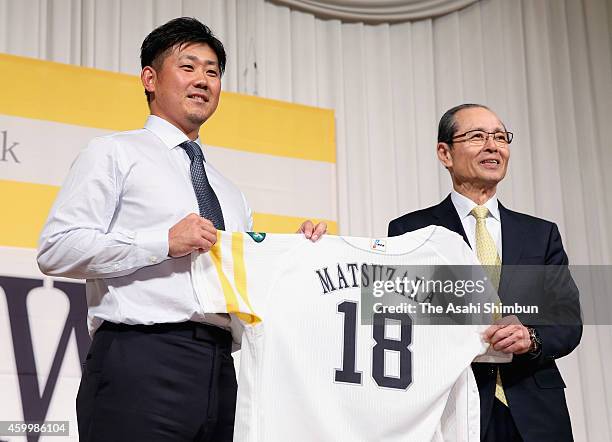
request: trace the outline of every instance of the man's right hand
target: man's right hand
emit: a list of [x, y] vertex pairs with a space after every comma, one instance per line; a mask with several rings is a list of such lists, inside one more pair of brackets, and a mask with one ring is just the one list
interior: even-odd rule
[[196, 250], [207, 253], [216, 242], [218, 232], [210, 220], [203, 218], [194, 213], [188, 215], [170, 228], [168, 235], [169, 245], [169, 250], [168, 255], [175, 258], [184, 256]]

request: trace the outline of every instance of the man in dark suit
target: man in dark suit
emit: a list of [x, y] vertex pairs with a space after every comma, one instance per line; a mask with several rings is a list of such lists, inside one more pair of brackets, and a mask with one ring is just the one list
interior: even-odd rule
[[[526, 326], [515, 316], [512, 324], [490, 326], [484, 336], [495, 349], [514, 355], [512, 363], [499, 365], [479, 363], [472, 364], [479, 390], [481, 403], [481, 438], [485, 441], [572, 441], [572, 430], [564, 393], [565, 385], [554, 360], [570, 353], [579, 343], [582, 332], [577, 289], [567, 270], [568, 258], [564, 250], [558, 228], [554, 223], [506, 209], [496, 199], [496, 186], [505, 176], [509, 159], [512, 135], [498, 117], [487, 107], [475, 104], [465, 104], [449, 109], [439, 122], [437, 156], [452, 177], [453, 186], [451, 194], [438, 205], [407, 214], [390, 222], [388, 235], [395, 236], [431, 225], [440, 225], [460, 234], [477, 254], [480, 262], [498, 268], [503, 263], [499, 293], [502, 304], [509, 304], [518, 300], [527, 305], [530, 299], [553, 302], [555, 310], [563, 312], [563, 320], [555, 324]], [[510, 266], [517, 265], [543, 266], [547, 269], [556, 269], [554, 281], [541, 275], [510, 277]]]

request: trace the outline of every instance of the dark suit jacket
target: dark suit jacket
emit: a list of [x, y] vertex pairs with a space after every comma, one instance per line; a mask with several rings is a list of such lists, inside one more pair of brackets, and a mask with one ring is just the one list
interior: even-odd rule
[[[510, 364], [500, 364], [500, 373], [513, 418], [524, 441], [561, 441], [572, 440], [571, 426], [564, 393], [565, 385], [554, 360], [568, 354], [579, 344], [582, 332], [577, 289], [566, 267], [564, 274], [556, 279], [556, 287], [546, 289], [545, 297], [553, 297], [555, 305], [564, 315], [564, 325], [534, 325], [542, 341], [541, 353], [536, 357], [529, 355], [515, 356]], [[511, 272], [504, 269], [508, 265], [567, 265], [568, 261], [557, 226], [553, 223], [509, 210], [499, 204], [502, 233], [502, 259], [503, 267], [499, 290], [500, 299], [505, 304], [520, 300], [529, 299], [529, 292], [536, 290], [541, 299], [542, 284], [536, 284], [531, 278], [511, 277]], [[458, 215], [449, 195], [441, 204], [404, 215], [389, 223], [388, 236], [395, 236], [431, 225], [443, 226], [461, 235], [469, 243]], [[497, 365], [474, 363], [472, 367], [478, 384], [481, 403], [481, 435], [485, 433], [493, 405]]]

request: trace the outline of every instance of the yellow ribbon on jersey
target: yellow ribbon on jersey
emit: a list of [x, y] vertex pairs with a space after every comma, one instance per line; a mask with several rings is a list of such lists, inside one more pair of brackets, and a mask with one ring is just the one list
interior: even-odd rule
[[242, 234], [237, 232], [231, 234], [231, 244], [232, 258], [234, 270], [234, 285], [240, 297], [244, 302], [250, 311], [250, 313], [244, 311], [240, 306], [238, 298], [234, 289], [223, 269], [222, 260], [222, 237], [221, 232], [217, 232], [217, 241], [209, 251], [211, 259], [215, 267], [223, 292], [224, 297], [226, 301], [226, 312], [235, 314], [240, 319], [246, 323], [251, 324], [256, 324], [262, 320], [255, 314], [249, 299], [245, 264], [244, 257], [244, 239]]

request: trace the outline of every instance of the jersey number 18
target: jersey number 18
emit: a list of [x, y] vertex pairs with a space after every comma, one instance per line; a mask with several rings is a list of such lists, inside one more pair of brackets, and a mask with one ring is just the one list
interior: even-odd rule
[[[412, 355], [409, 348], [412, 340], [412, 318], [406, 314], [373, 313], [373, 337], [375, 344], [372, 349], [372, 376], [378, 386], [389, 388], [405, 390], [412, 382]], [[344, 315], [342, 369], [335, 369], [335, 381], [356, 384], [361, 384], [362, 374], [356, 371], [356, 335], [358, 302], [345, 301], [337, 305], [338, 312]], [[385, 375], [385, 351], [397, 352], [399, 356], [399, 377]], [[400, 323], [400, 334], [399, 339], [392, 339], [385, 337], [385, 330], [388, 320], [393, 320]]]

